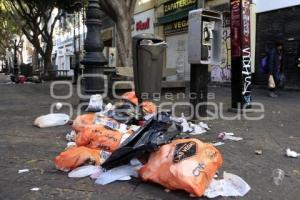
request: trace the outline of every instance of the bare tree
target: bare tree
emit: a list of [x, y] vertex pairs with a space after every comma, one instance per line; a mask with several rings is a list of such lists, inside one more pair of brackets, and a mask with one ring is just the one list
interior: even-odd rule
[[117, 30], [117, 46], [119, 57], [120, 57], [121, 65], [127, 67], [131, 67], [132, 65], [132, 39], [131, 34], [132, 30], [131, 29], [133, 21], [133, 18], [132, 18], [135, 6], [137, 0], [99, 0], [100, 5], [102, 10], [115, 22]]

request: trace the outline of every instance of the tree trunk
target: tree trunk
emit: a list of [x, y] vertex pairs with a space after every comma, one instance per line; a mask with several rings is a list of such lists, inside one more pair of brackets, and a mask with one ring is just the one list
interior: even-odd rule
[[131, 67], [133, 66], [132, 53], [132, 46], [131, 27], [131, 18], [128, 14], [128, 16], [123, 16], [123, 18], [119, 18], [116, 24], [117, 28], [117, 45], [118, 53], [122, 67]]
[[52, 64], [52, 55], [53, 45], [52, 38], [51, 36], [46, 45], [46, 48], [45, 53], [43, 57], [44, 63], [44, 69], [45, 75], [46, 75], [50, 74], [48, 73], [54, 70]]
[[22, 55], [23, 51], [24, 50], [19, 50], [21, 51], [18, 51], [20, 61], [20, 65], [21, 64], [25, 63], [23, 61], [23, 53]]

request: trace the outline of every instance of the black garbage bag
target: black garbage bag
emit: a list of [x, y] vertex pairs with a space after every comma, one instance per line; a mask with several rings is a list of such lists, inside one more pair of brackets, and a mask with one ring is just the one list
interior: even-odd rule
[[168, 128], [171, 127], [172, 123], [173, 123], [170, 119], [170, 115], [167, 113], [159, 113], [147, 121], [136, 133], [131, 136], [126, 140], [124, 142], [120, 148], [111, 154], [111, 155], [102, 165], [103, 168], [110, 169], [127, 163], [133, 158], [138, 158], [142, 156], [148, 156], [150, 153], [159, 148], [159, 146], [166, 144], [172, 141], [180, 132], [176, 131], [168, 132]]
[[138, 125], [138, 118], [139, 120], [138, 111], [139, 107], [136, 105], [127, 100], [122, 100], [122, 101], [115, 104], [115, 109], [108, 112], [107, 115], [109, 117], [114, 119], [120, 123], [124, 123], [130, 125]]

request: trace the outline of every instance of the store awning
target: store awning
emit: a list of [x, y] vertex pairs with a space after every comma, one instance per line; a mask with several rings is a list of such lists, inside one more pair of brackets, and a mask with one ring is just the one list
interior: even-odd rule
[[175, 12], [158, 18], [158, 23], [160, 24], [164, 24], [174, 21], [181, 19], [188, 16], [189, 11], [195, 9], [196, 9], [196, 5], [192, 5], [194, 6], [191, 6], [187, 8]]

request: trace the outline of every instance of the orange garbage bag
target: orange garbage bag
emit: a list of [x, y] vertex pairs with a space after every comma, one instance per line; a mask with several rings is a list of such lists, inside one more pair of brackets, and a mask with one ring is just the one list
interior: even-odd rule
[[127, 92], [122, 95], [122, 98], [128, 100], [132, 103], [136, 105], [138, 104], [138, 98], [136, 96], [134, 91], [129, 91], [131, 92]]
[[151, 181], [162, 185], [170, 190], [181, 189], [199, 197], [203, 195], [207, 187], [215, 174], [222, 164], [223, 160], [219, 151], [211, 144], [204, 143], [197, 139], [178, 139], [169, 144], [163, 146], [157, 151], [151, 154], [147, 164], [142, 167], [139, 172], [144, 181]]
[[88, 162], [90, 162], [93, 164], [97, 165], [101, 165], [105, 160], [108, 156], [109, 155], [105, 155], [105, 152], [100, 150], [92, 149], [85, 147], [73, 147], [59, 154], [55, 159], [55, 165], [57, 169], [64, 171], [69, 171], [78, 167]]
[[[149, 114], [156, 113], [157, 113], [157, 109], [156, 105], [152, 102], [148, 101], [143, 101], [141, 105], [143, 109], [143, 111]], [[136, 96], [134, 91], [129, 91], [131, 92], [127, 92], [122, 95], [122, 98], [128, 100], [132, 103], [136, 105], [138, 104], [138, 98]]]
[[77, 116], [73, 122], [72, 127], [76, 132], [79, 132], [85, 129], [89, 126], [92, 126], [94, 123], [96, 115], [96, 113], [87, 113], [89, 114], [85, 114]]
[[96, 125], [96, 126], [89, 128], [86, 129], [82, 131], [77, 134], [76, 135], [75, 141], [77, 146], [84, 146], [95, 149], [100, 149], [112, 152], [119, 148], [120, 144], [123, 134], [118, 131], [110, 129], [100, 125]]
[[[76, 132], [75, 142], [77, 146], [85, 146], [91, 148], [97, 149], [101, 149], [112, 152], [119, 148], [120, 142], [122, 138], [123, 134], [120, 132], [111, 128], [107, 127], [106, 123], [108, 123], [112, 126], [117, 126], [120, 124], [116, 120], [106, 117], [102, 116], [98, 116], [94, 113], [90, 114], [86, 114], [79, 116], [74, 120], [73, 124], [73, 128]], [[130, 131], [127, 132], [130, 133]]]

